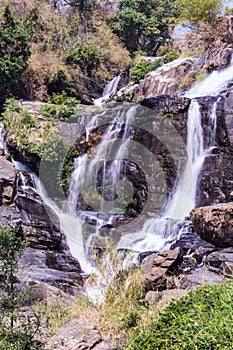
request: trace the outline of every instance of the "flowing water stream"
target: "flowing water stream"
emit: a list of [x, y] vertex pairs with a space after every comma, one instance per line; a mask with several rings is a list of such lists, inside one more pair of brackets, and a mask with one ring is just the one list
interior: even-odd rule
[[120, 74], [116, 76], [108, 83], [106, 85], [103, 92], [102, 97], [101, 97], [92, 101], [95, 103], [93, 104], [99, 107], [102, 107], [103, 103], [107, 101], [112, 94], [116, 93], [118, 86], [119, 83], [121, 78], [121, 74]]

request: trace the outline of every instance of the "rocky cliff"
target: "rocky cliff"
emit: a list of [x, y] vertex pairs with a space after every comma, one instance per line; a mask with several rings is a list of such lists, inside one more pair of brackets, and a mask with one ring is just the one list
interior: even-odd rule
[[15, 226], [17, 233], [27, 241], [29, 245], [20, 261], [22, 267], [21, 272], [19, 277], [32, 285], [41, 286], [42, 282], [71, 294], [75, 294], [81, 291], [83, 286], [83, 281], [81, 275], [81, 268], [79, 262], [72, 256], [66, 243], [66, 239], [60, 230], [59, 221], [55, 214], [49, 208], [45, 208], [45, 205], [37, 194], [30, 189], [23, 189], [20, 185], [20, 176], [13, 164], [4, 153], [1, 149], [0, 164], [0, 223], [7, 226]]

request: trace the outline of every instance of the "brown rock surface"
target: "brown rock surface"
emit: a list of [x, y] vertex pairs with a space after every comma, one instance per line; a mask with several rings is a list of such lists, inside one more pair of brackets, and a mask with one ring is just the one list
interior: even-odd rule
[[146, 287], [149, 290], [161, 290], [166, 289], [167, 279], [165, 274], [169, 272], [171, 273], [175, 273], [180, 261], [181, 257], [181, 251], [179, 247], [178, 247], [173, 250], [164, 251], [155, 254], [151, 254], [146, 260], [142, 268], [144, 274]]
[[224, 203], [211, 206], [204, 207], [200, 207], [192, 210], [190, 214], [190, 218], [193, 223], [194, 228], [201, 238], [217, 246], [222, 247], [228, 247], [233, 246], [233, 202], [228, 203]]
[[92, 350], [90, 349], [99, 350], [111, 350], [116, 349], [116, 342], [112, 339], [105, 340], [96, 327], [89, 324], [85, 320], [82, 319], [78, 320], [73, 320], [66, 324], [62, 328], [58, 329], [54, 336], [48, 341], [44, 349], [47, 350], [55, 349], [64, 350]]

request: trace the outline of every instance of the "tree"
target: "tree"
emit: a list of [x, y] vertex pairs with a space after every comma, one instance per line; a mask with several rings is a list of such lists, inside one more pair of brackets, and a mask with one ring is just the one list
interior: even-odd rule
[[222, 5], [222, 1], [220, 0], [176, 0], [176, 5], [180, 12], [180, 22], [187, 22], [191, 24], [192, 25], [198, 25], [200, 21], [201, 22], [206, 22], [211, 24], [215, 23], [216, 19], [217, 16], [221, 13]]
[[[19, 237], [17, 237], [15, 230], [12, 228], [8, 228], [0, 225], [0, 295], [1, 299], [0, 308], [0, 349], [5, 350], [11, 349], [18, 350], [35, 349], [39, 348], [39, 344], [34, 347], [33, 344], [33, 339], [40, 329], [41, 317], [42, 316], [27, 308], [25, 313], [24, 308], [30, 306], [30, 294], [31, 290], [20, 282], [17, 277], [17, 274], [19, 270], [19, 259], [26, 248], [26, 243]], [[13, 348], [10, 346], [14, 344]]]
[[128, 50], [132, 53], [138, 50], [146, 51], [149, 54], [155, 54], [160, 45], [167, 39], [169, 39], [169, 28], [174, 19], [177, 15], [177, 11], [174, 6], [174, 0], [152, 0], [148, 1], [144, 0], [120, 0], [115, 14], [108, 18], [108, 22], [114, 33], [117, 34]]
[[27, 66], [27, 62], [30, 56], [30, 50], [28, 45], [26, 32], [20, 28], [19, 24], [16, 22], [11, 14], [9, 7], [7, 6], [4, 12], [4, 19], [2, 24], [0, 28], [0, 97], [0, 103], [4, 102], [4, 99], [10, 95], [17, 96], [20, 94], [20, 84], [21, 76], [23, 72]]

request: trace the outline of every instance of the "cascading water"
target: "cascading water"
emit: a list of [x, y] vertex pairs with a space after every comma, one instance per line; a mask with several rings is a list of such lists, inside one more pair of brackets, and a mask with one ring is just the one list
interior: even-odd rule
[[[139, 252], [159, 251], [169, 249], [174, 242], [178, 240], [181, 234], [186, 230], [188, 223], [185, 219], [189, 214], [191, 210], [195, 207], [197, 190], [199, 177], [206, 157], [211, 151], [213, 146], [214, 138], [211, 139], [212, 142], [205, 149], [204, 144], [202, 122], [199, 104], [196, 100], [192, 100], [188, 111], [187, 134], [187, 161], [182, 176], [178, 179], [175, 187], [166, 204], [161, 218], [154, 218], [146, 221], [141, 231], [128, 234], [122, 237], [118, 245], [118, 249], [128, 249], [132, 251], [130, 259], [128, 257], [126, 265], [134, 264]], [[216, 121], [216, 102], [210, 114], [209, 125], [215, 135]]]
[[204, 96], [215, 96], [219, 95], [220, 92], [227, 88], [227, 84], [231, 82], [232, 82], [233, 76], [233, 57], [232, 57], [230, 65], [224, 69], [219, 71], [215, 70], [205, 79], [196, 85], [188, 91], [185, 94], [186, 97], [192, 98]]
[[[119, 184], [125, 181], [124, 164], [123, 160], [127, 158], [128, 150], [132, 137], [130, 124], [134, 121], [135, 107], [131, 107], [126, 114], [118, 113], [112, 122], [106, 129], [101, 141], [98, 145], [96, 151], [91, 154], [85, 154], [75, 159], [73, 170], [71, 177], [67, 207], [64, 211], [49, 197], [40, 180], [35, 174], [31, 173], [34, 184], [34, 189], [40, 195], [44, 202], [56, 212], [60, 220], [61, 230], [65, 233], [71, 252], [79, 261], [83, 270], [88, 274], [93, 273], [103, 278], [99, 286], [90, 287], [88, 291], [91, 299], [96, 301], [101, 295], [101, 289], [105, 288], [112, 280], [116, 271], [112, 271], [112, 267], [108, 253], [103, 258], [102, 266], [105, 270], [104, 277], [98, 272], [98, 268], [89, 257], [88, 246], [93, 246], [99, 233], [99, 228], [106, 224], [114, 223], [114, 209], [111, 198], [115, 199]], [[212, 150], [215, 140], [216, 118], [216, 108], [218, 100], [214, 105], [209, 117], [209, 127], [212, 131], [209, 145], [204, 145], [201, 113], [198, 100], [192, 99], [188, 113], [187, 136], [187, 159], [183, 173], [177, 180], [172, 193], [167, 202], [160, 218], [146, 219], [142, 229], [130, 232], [122, 236], [117, 246], [118, 250], [130, 250], [134, 253], [125, 260], [123, 268], [133, 263], [140, 252], [169, 249], [187, 227], [189, 223], [185, 218], [195, 204], [198, 181], [205, 158]], [[233, 77], [233, 63], [232, 65], [221, 72], [212, 74], [219, 75], [217, 80], [215, 76], [216, 86], [209, 86], [211, 79], [211, 75], [204, 82], [187, 92], [186, 96], [192, 98], [204, 95], [217, 95]], [[95, 193], [95, 199], [93, 205], [97, 212], [102, 212], [102, 214], [94, 213], [89, 214], [91, 220], [95, 222], [95, 230], [86, 239], [82, 233], [83, 217], [87, 214], [81, 210], [80, 196], [90, 196], [91, 185], [95, 180], [102, 193]], [[96, 115], [86, 126], [86, 140], [89, 141], [90, 130], [98, 124], [100, 115]], [[1, 124], [0, 129], [0, 142], [4, 145], [4, 130]], [[19, 171], [30, 171], [15, 161], [15, 165]], [[115, 142], [119, 137], [122, 141], [120, 145]], [[107, 204], [101, 197], [108, 197]], [[100, 165], [103, 170], [99, 173]], [[130, 199], [132, 193], [128, 193]], [[120, 268], [118, 264], [116, 269]]]
[[107, 83], [104, 89], [102, 97], [99, 98], [94, 100], [94, 105], [99, 106], [97, 107], [102, 107], [103, 103], [107, 101], [112, 94], [116, 93], [118, 86], [119, 83], [121, 78], [121, 74], [118, 74], [120, 75], [114, 77], [109, 83]]

